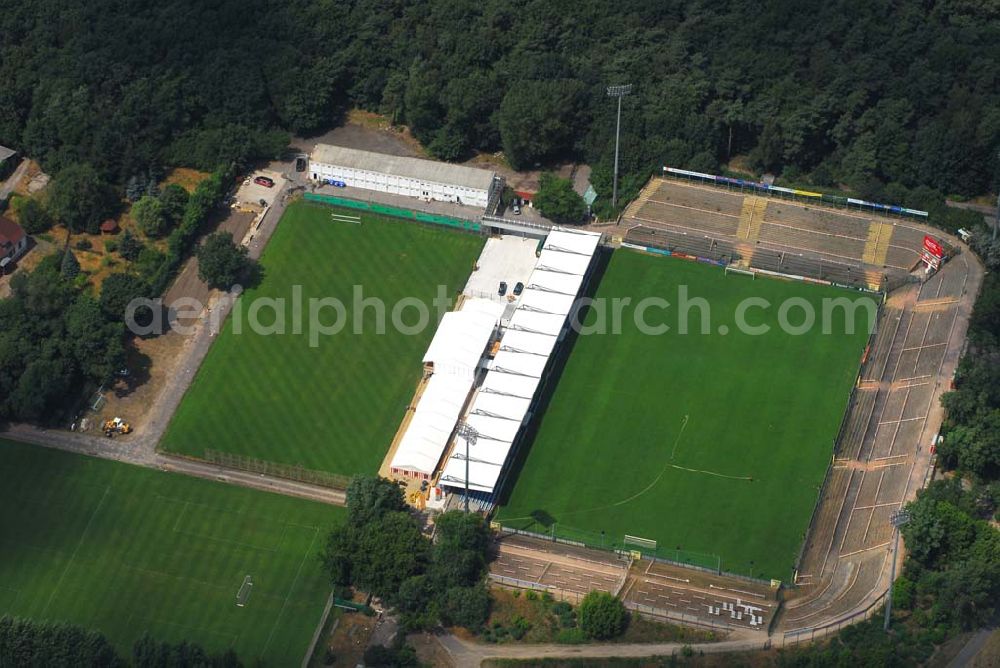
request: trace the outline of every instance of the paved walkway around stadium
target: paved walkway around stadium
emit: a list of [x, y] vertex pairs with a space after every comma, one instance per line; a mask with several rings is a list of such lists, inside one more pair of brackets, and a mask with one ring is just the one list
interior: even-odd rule
[[491, 659], [593, 658], [629, 657], [638, 658], [680, 655], [686, 647], [694, 647], [698, 652], [711, 653], [723, 653], [766, 649], [771, 645], [760, 633], [748, 632], [733, 632], [726, 641], [693, 645], [678, 643], [614, 643], [575, 645], [542, 644], [504, 645], [477, 643], [449, 634], [437, 635], [437, 640], [448, 653], [456, 667], [461, 668], [481, 665], [483, 661]]

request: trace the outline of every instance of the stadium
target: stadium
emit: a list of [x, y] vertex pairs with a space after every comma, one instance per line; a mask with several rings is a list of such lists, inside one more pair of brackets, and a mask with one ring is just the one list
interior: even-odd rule
[[[974, 272], [955, 241], [929, 236], [922, 212], [667, 168], [642, 191], [617, 224], [602, 228], [542, 228], [489, 215], [460, 219], [396, 208], [321, 191], [290, 207], [263, 259], [265, 280], [242, 298], [283, 296], [297, 283], [310, 295], [347, 296], [359, 284], [389, 304], [408, 295], [427, 305], [440, 285], [452, 299], [447, 313], [414, 335], [370, 334], [365, 310], [349, 332], [310, 345], [308, 332], [288, 337], [233, 336], [228, 322], [174, 418], [161, 447], [230, 466], [339, 487], [351, 474], [377, 471], [400, 482], [414, 507], [433, 510], [466, 508], [489, 516], [502, 544], [491, 574], [496, 581], [573, 597], [597, 587], [614, 592], [631, 608], [698, 624], [764, 629], [780, 619], [790, 633], [872, 600], [884, 589], [891, 513], [913, 494], [930, 457], [926, 449], [947, 351], [964, 337], [959, 310]], [[774, 307], [754, 309], [749, 332], [742, 306], [755, 300]], [[574, 571], [551, 552], [576, 549]], [[761, 599], [751, 607], [724, 588]], [[801, 327], [811, 314], [824, 318], [816, 327]], [[781, 604], [775, 592], [783, 585], [793, 586]], [[295, 259], [298, 248], [307, 248], [312, 261]]]
[[[510, 483], [500, 497], [496, 525], [519, 542], [502, 554], [495, 571], [498, 581], [573, 594], [580, 577], [596, 586], [609, 575], [579, 566], [574, 579], [559, 572], [544, 543], [558, 543], [564, 553], [579, 548], [615, 549], [631, 558], [606, 589], [620, 595], [631, 609], [701, 625], [782, 629], [782, 642], [797, 642], [873, 612], [883, 599], [889, 579], [893, 514], [926, 482], [941, 416], [937, 397], [949, 386], [981, 274], [975, 261], [956, 251], [960, 244], [923, 224], [924, 212], [665, 168], [663, 178], [653, 178], [613, 231], [615, 250], [595, 292], [598, 297], [631, 295], [685, 282], [715, 306], [752, 286], [751, 294], [822, 300], [827, 289], [878, 305], [869, 333], [827, 337], [823, 342], [763, 337], [741, 352], [738, 336], [674, 337], [673, 359], [642, 336], [612, 342], [581, 336], [566, 353], [562, 372], [542, 414], [531, 426]], [[763, 608], [740, 613], [751, 591]], [[767, 492], [768, 477], [779, 481]]]

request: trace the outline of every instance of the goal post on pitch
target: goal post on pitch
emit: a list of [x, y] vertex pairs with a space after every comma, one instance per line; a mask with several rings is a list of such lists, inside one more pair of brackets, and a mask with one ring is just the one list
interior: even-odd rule
[[244, 607], [248, 601], [253, 584], [252, 580], [250, 575], [246, 575], [240, 587], [236, 596], [236, 605], [239, 607]]
[[750, 276], [754, 281], [756, 277], [757, 272], [750, 269], [738, 266], [733, 263], [725, 265], [724, 272], [728, 277], [728, 273], [733, 273]]
[[624, 535], [623, 544], [627, 546], [630, 545], [639, 547], [649, 551], [655, 552], [657, 548], [657, 541], [652, 539], [643, 538], [626, 534]]

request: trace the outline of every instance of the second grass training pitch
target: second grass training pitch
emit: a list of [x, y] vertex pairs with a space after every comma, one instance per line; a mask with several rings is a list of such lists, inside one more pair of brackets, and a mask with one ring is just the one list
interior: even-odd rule
[[[197, 643], [213, 654], [233, 649], [247, 665], [297, 665], [308, 648], [312, 634], [322, 615], [330, 584], [317, 559], [328, 531], [347, 516], [343, 508], [0, 439], [0, 466], [8, 478], [0, 491], [0, 550], [0, 615], [75, 624], [102, 632], [125, 656], [146, 632], [159, 641]], [[253, 576], [253, 594], [239, 584]]]
[[[284, 299], [286, 313], [291, 310], [293, 286], [301, 286], [303, 299], [333, 297], [346, 304], [346, 325], [338, 334], [321, 337], [316, 347], [310, 346], [308, 325], [299, 333], [293, 332], [290, 313], [285, 335], [262, 335], [245, 328], [242, 334], [235, 334], [231, 315], [179, 407], [161, 445], [168, 451], [201, 457], [210, 449], [344, 475], [377, 472], [421, 375], [421, 356], [435, 332], [434, 322], [415, 335], [401, 332], [389, 323], [384, 333], [377, 333], [375, 308], [367, 308], [357, 323], [353, 317], [353, 290], [359, 285], [365, 298], [378, 298], [385, 306], [387, 317], [394, 305], [412, 297], [430, 306], [441, 285], [451, 298], [462, 288], [484, 243], [481, 237], [363, 213], [361, 225], [332, 221], [330, 207], [297, 202], [287, 209], [261, 259], [265, 277], [260, 285], [244, 293], [235, 307], [245, 323], [249, 306], [261, 298]], [[264, 314], [269, 324], [275, 316]]]

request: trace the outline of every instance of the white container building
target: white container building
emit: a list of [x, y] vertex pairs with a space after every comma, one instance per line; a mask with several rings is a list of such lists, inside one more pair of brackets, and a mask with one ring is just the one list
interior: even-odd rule
[[420, 198], [426, 200], [446, 201], [486, 209], [494, 189], [503, 187], [493, 171], [416, 158], [390, 155], [318, 143], [310, 157], [309, 174], [314, 181]]

